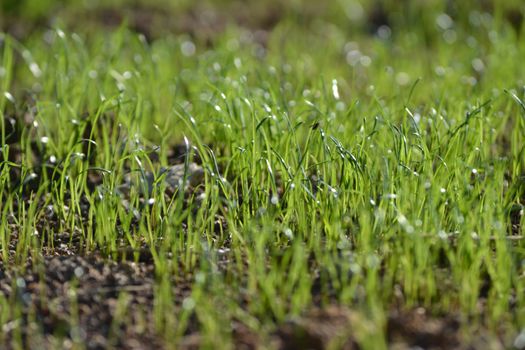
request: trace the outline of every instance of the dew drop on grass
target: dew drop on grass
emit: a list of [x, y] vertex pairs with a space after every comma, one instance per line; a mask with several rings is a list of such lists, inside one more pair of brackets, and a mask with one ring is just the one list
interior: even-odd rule
[[482, 72], [485, 68], [485, 66], [483, 62], [480, 58], [474, 58], [471, 63], [474, 70], [478, 72]]
[[382, 25], [378, 28], [377, 33], [377, 34], [380, 39], [387, 40], [391, 37], [391, 32], [392, 32], [389, 26], [385, 25]]
[[381, 261], [379, 257], [375, 254], [369, 254], [371, 255], [367, 256], [366, 260], [368, 268], [374, 269], [378, 267], [379, 267]]
[[242, 66], [242, 62], [240, 58], [236, 57], [234, 60], [234, 64], [237, 69], [240, 69]]
[[54, 42], [55, 36], [53, 31], [51, 30], [46, 30], [43, 35], [43, 41], [50, 45], [51, 44]]
[[26, 177], [24, 182], [27, 182], [37, 178], [39, 176], [36, 173], [32, 172]]
[[351, 265], [350, 263], [350, 271], [355, 274], [360, 274], [362, 270], [361, 266], [360, 265], [356, 263], [352, 263]]
[[472, 86], [475, 86], [477, 83], [478, 82], [476, 78], [472, 76], [462, 76], [461, 78], [461, 82], [464, 84]]
[[442, 66], [438, 66], [434, 68], [434, 71], [436, 75], [441, 77], [445, 75], [446, 73], [446, 68], [445, 68]]
[[81, 278], [84, 274], [84, 269], [81, 267], [77, 267], [74, 269], [74, 273], [77, 278]]
[[24, 279], [19, 277], [19, 278], [16, 279], [16, 284], [18, 288], [24, 288], [26, 287], [26, 283]]
[[339, 100], [340, 98], [338, 87], [338, 83], [336, 79], [333, 79], [332, 82], [332, 91], [333, 95], [336, 100]]
[[498, 230], [502, 229], [503, 225], [500, 221], [496, 220], [497, 221], [494, 221], [492, 225], [494, 229]]
[[206, 275], [202, 272], [197, 272], [195, 276], [195, 281], [199, 284], [203, 284], [206, 280]]
[[14, 104], [15, 103], [15, 99], [13, 95], [11, 93], [6, 91], [5, 93], [4, 91], [4, 95], [6, 99], [10, 101], [10, 102]]
[[354, 66], [359, 62], [360, 62], [361, 56], [362, 56], [360, 51], [356, 49], [355, 50], [351, 50], [347, 52], [346, 57], [346, 61], [349, 65]]
[[372, 61], [370, 57], [365, 55], [364, 55], [360, 57], [359, 62], [363, 67], [369, 67], [371, 65]]
[[181, 43], [180, 48], [183, 55], [188, 57], [193, 56], [196, 52], [196, 48], [195, 44], [191, 41], [188, 40]]
[[7, 71], [6, 70], [3, 66], [0, 66], [0, 78], [4, 77], [5, 76]]
[[513, 344], [515, 348], [520, 349], [525, 349], [525, 329], [523, 329], [520, 333], [515, 339]]
[[194, 299], [190, 297], [187, 297], [183, 299], [182, 306], [184, 310], [189, 311], [193, 310], [195, 308], [196, 304]]
[[400, 73], [396, 74], [396, 83], [401, 86], [405, 86], [409, 84], [410, 80], [410, 76], [405, 72], [398, 72]]
[[399, 215], [397, 221], [398, 219], [399, 224], [404, 225], [406, 225], [408, 222], [407, 218], [403, 215], [401, 215], [403, 214]]
[[454, 23], [452, 19], [449, 15], [445, 13], [440, 13], [436, 18], [436, 23], [440, 29], [445, 30], [450, 29], [453, 25]]
[[39, 78], [42, 74], [42, 72], [39, 67], [35, 62], [31, 62], [29, 65], [29, 68], [34, 77]]

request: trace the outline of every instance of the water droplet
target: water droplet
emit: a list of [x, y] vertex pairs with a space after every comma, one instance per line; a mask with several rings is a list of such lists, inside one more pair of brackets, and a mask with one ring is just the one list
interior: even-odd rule
[[26, 287], [26, 283], [24, 279], [19, 277], [19, 278], [16, 279], [16, 284], [18, 288], [24, 288]]
[[340, 97], [338, 87], [338, 83], [336, 79], [333, 79], [332, 82], [332, 92], [335, 99], [338, 100]]
[[407, 73], [403, 72], [399, 72], [396, 76], [396, 80], [397, 84], [401, 86], [405, 86], [409, 84], [410, 80], [410, 76]]
[[378, 37], [384, 40], [388, 40], [391, 36], [391, 30], [389, 26], [385, 25], [381, 25], [378, 29], [377, 32]]
[[478, 72], [482, 72], [485, 68], [485, 66], [483, 62], [480, 58], [474, 58], [471, 63], [474, 70]]
[[370, 57], [365, 55], [364, 55], [360, 57], [359, 62], [363, 67], [369, 67], [371, 65], [372, 61]]
[[4, 91], [4, 95], [8, 101], [9, 100], [11, 103], [15, 103], [15, 99], [12, 94], [6, 91], [5, 93]]
[[77, 267], [74, 269], [74, 273], [77, 278], [79, 278], [83, 276], [84, 275], [84, 271], [82, 267]]
[[448, 14], [444, 13], [441, 14], [436, 17], [436, 23], [438, 26], [440, 28], [444, 30], [450, 29], [453, 25], [454, 23], [452, 19]]
[[184, 56], [193, 56], [196, 52], [196, 48], [195, 44], [191, 41], [188, 40], [181, 43], [180, 47], [181, 51]]
[[525, 349], [525, 329], [520, 332], [520, 333], [515, 339], [513, 343], [514, 347], [521, 350], [521, 349]]
[[349, 65], [353, 66], [357, 65], [358, 62], [359, 64], [362, 55], [360, 51], [358, 50], [350, 50], [346, 55], [346, 61]]
[[35, 62], [31, 62], [29, 65], [29, 68], [33, 75], [37, 78], [39, 78], [42, 74], [42, 73], [39, 67]]
[[446, 43], [451, 44], [457, 41], [457, 34], [455, 30], [449, 29], [450, 30], [446, 30], [443, 34], [443, 38]]

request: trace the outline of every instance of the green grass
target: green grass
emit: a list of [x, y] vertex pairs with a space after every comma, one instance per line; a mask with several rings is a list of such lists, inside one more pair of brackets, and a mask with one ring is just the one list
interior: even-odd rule
[[[180, 342], [192, 314], [197, 317], [204, 346], [232, 346], [231, 321], [236, 319], [266, 338], [281, 323], [314, 305], [312, 289], [318, 277], [321, 305], [336, 304], [348, 306], [368, 321], [355, 329], [358, 344], [369, 349], [386, 348], [386, 319], [400, 292], [404, 308], [426, 307], [433, 316], [459, 310], [464, 337], [481, 327], [494, 335], [503, 333], [507, 347], [525, 326], [523, 214], [519, 219], [520, 232], [512, 232], [511, 216], [525, 206], [525, 78], [522, 67], [525, 47], [522, 37], [495, 13], [495, 17], [482, 17], [444, 29], [435, 24], [438, 12], [429, 12], [430, 24], [393, 27], [390, 39], [359, 32], [349, 33], [342, 20], [332, 24], [318, 20], [308, 32], [293, 19], [283, 21], [270, 33], [266, 48], [246, 39], [246, 33], [235, 26], [216, 36], [211, 49], [197, 40], [195, 55], [183, 54], [190, 37], [167, 35], [152, 42], [123, 28], [109, 33], [95, 29], [82, 35], [56, 28], [19, 41], [5, 34], [0, 38], [0, 116], [25, 118], [17, 145], [7, 144], [7, 119], [2, 118], [3, 161], [0, 166], [0, 249], [3, 263], [22, 268], [29, 256], [37, 264], [55, 234], [65, 232], [80, 238], [80, 254], [99, 251], [115, 261], [139, 259], [138, 253], [124, 256], [119, 247], [149, 248], [155, 265], [155, 330], [170, 346]], [[115, 190], [127, 171], [157, 171], [167, 164], [169, 148], [186, 140], [206, 170], [202, 202], [197, 206], [186, 206], [181, 192], [166, 201], [160, 189], [153, 194], [154, 205], [141, 205], [139, 188], [130, 194], [130, 208], [125, 207]], [[192, 295], [179, 306], [171, 292], [177, 276], [192, 279]], [[21, 305], [0, 295], [0, 325], [18, 319]], [[38, 167], [48, 167], [30, 193], [9, 178], [15, 168], [27, 184]], [[114, 335], [125, 318], [127, 295], [122, 292], [110, 333]], [[43, 225], [49, 204], [58, 210], [58, 227]], [[94, 192], [86, 185], [89, 174], [98, 174], [104, 181]], [[228, 265], [222, 267], [220, 249], [227, 248]], [[79, 322], [72, 302], [70, 327]], [[217, 217], [228, 223], [222, 231], [215, 228]], [[18, 161], [5, 161], [12, 152], [19, 152]], [[159, 162], [151, 161], [149, 155], [158, 149]], [[90, 204], [86, 214], [81, 204], [83, 199]], [[21, 346], [21, 334], [11, 340]], [[13, 252], [7, 248], [12, 240], [16, 245]], [[72, 332], [72, 342], [82, 345]], [[487, 299], [480, 309], [480, 297]]]

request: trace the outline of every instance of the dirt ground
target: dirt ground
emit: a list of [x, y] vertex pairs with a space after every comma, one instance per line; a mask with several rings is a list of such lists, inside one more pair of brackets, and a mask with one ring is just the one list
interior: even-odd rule
[[[10, 269], [0, 263], [0, 291], [9, 300], [23, 304], [20, 320], [3, 325], [4, 341], [20, 335], [27, 348], [69, 348], [73, 346], [73, 339], [81, 342], [89, 349], [103, 349], [109, 346], [131, 349], [162, 349], [162, 343], [154, 328], [154, 296], [155, 274], [152, 262], [115, 262], [97, 255], [82, 256], [57, 254], [43, 257], [43, 264], [34, 267], [29, 262], [24, 271]], [[366, 325], [367, 321], [348, 308], [336, 304], [305, 310], [303, 316], [281, 324], [272, 336], [271, 344], [280, 349], [324, 349], [336, 342], [337, 348], [358, 349], [352, 329]], [[477, 348], [474, 343], [468, 346], [461, 342], [458, 318], [452, 314], [441, 317], [431, 317], [422, 307], [408, 310], [392, 310], [388, 318], [386, 327], [390, 346], [397, 349], [405, 349], [417, 347], [425, 349], [462, 349]], [[262, 340], [245, 325], [238, 323], [232, 326], [233, 339], [238, 349], [257, 349]], [[197, 349], [200, 343], [197, 320], [193, 319], [180, 345], [180, 349]], [[177, 280], [173, 285], [174, 303], [180, 307], [183, 300], [191, 294], [192, 278]], [[504, 347], [493, 339], [476, 339], [484, 345], [489, 340], [493, 342], [491, 349]], [[115, 323], [115, 318], [126, 309], [127, 317], [125, 323]], [[79, 316], [72, 322], [71, 315], [73, 311]], [[33, 335], [41, 333], [42, 337]], [[56, 343], [64, 337], [61, 343]]]

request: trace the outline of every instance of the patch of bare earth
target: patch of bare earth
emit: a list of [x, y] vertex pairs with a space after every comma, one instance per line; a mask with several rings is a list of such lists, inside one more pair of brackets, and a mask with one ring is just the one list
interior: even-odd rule
[[[0, 291], [8, 300], [22, 305], [21, 316], [2, 326], [4, 341], [8, 341], [20, 334], [24, 344], [29, 348], [68, 348], [73, 345], [73, 341], [80, 342], [88, 349], [101, 349], [113, 346], [132, 349], [159, 348], [162, 344], [154, 328], [153, 310], [154, 290], [154, 270], [152, 264], [125, 262], [116, 263], [97, 256], [58, 256], [54, 257], [44, 257], [42, 263], [26, 266], [24, 272], [17, 269], [3, 269], [0, 273]], [[174, 283], [173, 294], [177, 300], [181, 300], [190, 293], [189, 283]], [[120, 321], [117, 314], [126, 315]]]

